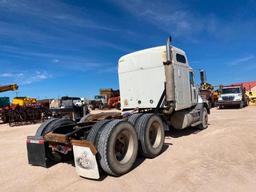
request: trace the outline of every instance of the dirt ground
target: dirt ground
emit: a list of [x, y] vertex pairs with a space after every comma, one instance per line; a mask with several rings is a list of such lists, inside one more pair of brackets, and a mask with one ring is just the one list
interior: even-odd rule
[[34, 134], [39, 124], [26, 126], [10, 127], [7, 125], [0, 125], [0, 133], [1, 137], [0, 142], [0, 191], [24, 191], [28, 192], [33, 191], [77, 191], [102, 191], [121, 191], [125, 192], [138, 191], [146, 191], [150, 192], [165, 191], [195, 191], [234, 192], [239, 191], [243, 192], [256, 191], [256, 107], [249, 107], [242, 109], [229, 109], [221, 110], [213, 109], [212, 113], [209, 117], [209, 128], [200, 132], [195, 129], [189, 129], [181, 131], [172, 131], [168, 133], [165, 142], [165, 150], [161, 155], [154, 159], [139, 159], [135, 168], [127, 174], [118, 178], [107, 176], [101, 181], [88, 180], [80, 177], [76, 174], [75, 169], [71, 164], [64, 163], [60, 163], [48, 169], [40, 167], [35, 167], [28, 165], [27, 161], [26, 146], [26, 136]]

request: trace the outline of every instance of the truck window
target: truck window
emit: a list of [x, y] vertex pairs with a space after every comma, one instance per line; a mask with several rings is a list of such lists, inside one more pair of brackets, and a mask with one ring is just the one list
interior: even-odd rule
[[225, 88], [223, 89], [222, 90], [222, 94], [229, 94], [232, 93], [230, 94], [235, 93], [241, 93], [240, 88]]
[[184, 63], [186, 63], [186, 59], [185, 56], [180, 54], [176, 54], [176, 58], [177, 62]]
[[194, 86], [194, 73], [193, 72], [189, 72], [189, 74], [190, 84]]

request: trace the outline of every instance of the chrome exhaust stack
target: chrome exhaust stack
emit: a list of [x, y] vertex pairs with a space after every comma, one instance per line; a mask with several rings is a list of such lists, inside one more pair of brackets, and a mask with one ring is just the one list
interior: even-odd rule
[[168, 109], [164, 111], [167, 113], [172, 113], [175, 107], [175, 89], [174, 74], [173, 59], [171, 42], [172, 40], [171, 36], [167, 39], [166, 48], [166, 60], [167, 61], [163, 62], [165, 70], [165, 75], [166, 79], [165, 88], [166, 93], [165, 97], [167, 108]]

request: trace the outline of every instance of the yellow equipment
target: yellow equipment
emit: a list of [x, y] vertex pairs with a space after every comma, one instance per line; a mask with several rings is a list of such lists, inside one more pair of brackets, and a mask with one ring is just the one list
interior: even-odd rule
[[249, 98], [249, 104], [252, 105], [256, 105], [256, 91], [246, 91], [246, 94]]
[[35, 98], [21, 97], [15, 97], [14, 99], [13, 97], [12, 103], [13, 105], [26, 106], [32, 105], [37, 103], [37, 100]]
[[8, 85], [0, 86], [0, 92], [11, 91], [17, 90], [18, 89], [18, 85], [16, 84], [12, 84]]
[[216, 91], [213, 91], [212, 96], [213, 94], [214, 101], [216, 101], [217, 102], [220, 94], [218, 90], [214, 90]]

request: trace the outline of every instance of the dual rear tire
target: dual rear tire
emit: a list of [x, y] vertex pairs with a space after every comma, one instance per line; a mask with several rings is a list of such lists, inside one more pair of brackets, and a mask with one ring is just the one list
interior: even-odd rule
[[139, 114], [139, 113], [131, 116], [128, 120], [129, 121], [133, 124], [136, 130], [138, 136], [139, 142], [139, 151], [141, 155], [147, 158], [153, 158], [157, 156], [161, 153], [163, 147], [165, 135], [164, 130], [164, 125], [162, 119], [157, 115], [149, 113], [147, 114]]
[[129, 172], [132, 168], [136, 160], [138, 152], [145, 157], [151, 158], [155, 157], [161, 153], [163, 145], [164, 139], [164, 128], [163, 123], [160, 117], [156, 115], [152, 114], [135, 114], [129, 117], [128, 121], [122, 120], [105, 120], [97, 122], [92, 128], [90, 132], [87, 137], [87, 140], [94, 144], [97, 148], [98, 152], [97, 158], [101, 168], [110, 175], [115, 176], [119, 176]]
[[136, 132], [132, 124], [127, 121], [121, 120], [104, 120], [95, 124], [87, 137], [87, 140], [93, 143], [97, 147], [98, 153], [97, 157], [101, 167], [104, 171], [110, 175], [115, 176], [119, 176], [124, 174], [131, 170], [137, 157], [138, 147], [138, 140]]

